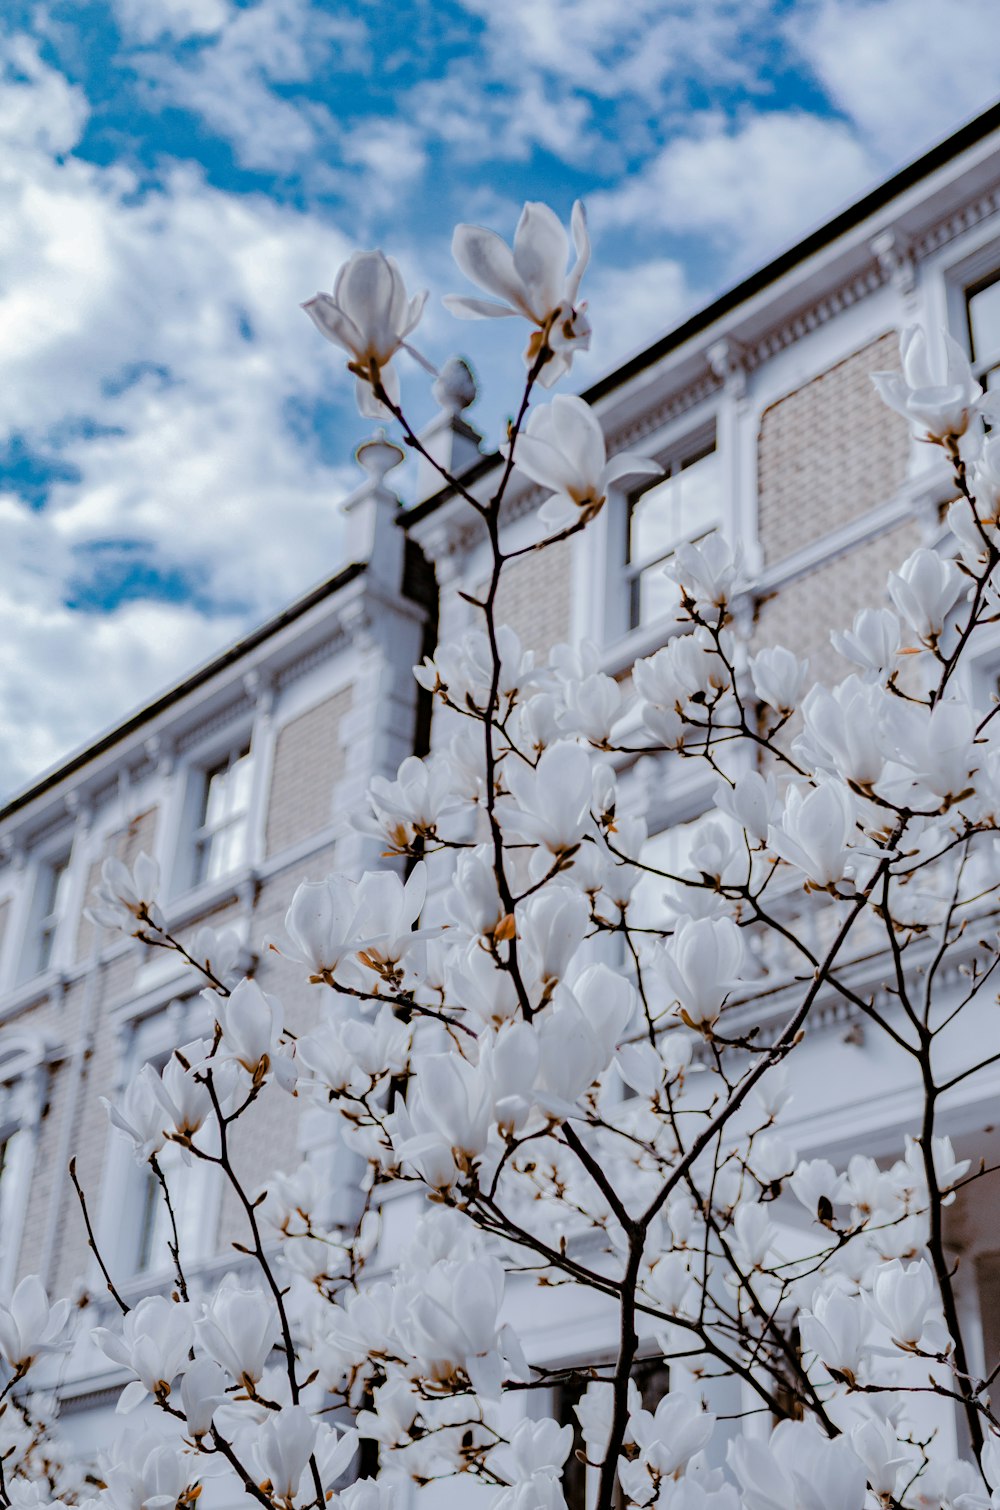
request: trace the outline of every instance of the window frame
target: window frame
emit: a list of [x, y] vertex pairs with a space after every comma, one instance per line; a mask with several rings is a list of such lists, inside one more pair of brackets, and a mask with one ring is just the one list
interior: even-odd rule
[[34, 858], [33, 873], [29, 881], [30, 898], [23, 923], [16, 970], [19, 982], [23, 984], [58, 969], [62, 961], [65, 940], [68, 936], [68, 922], [73, 910], [73, 844], [71, 838], [65, 837], [41, 850]]
[[[193, 849], [192, 864], [194, 886], [211, 885], [239, 872], [249, 861], [252, 835], [255, 759], [251, 732], [247, 731], [246, 736], [230, 745], [222, 758], [199, 766], [198, 820], [192, 834]], [[213, 851], [218, 840], [231, 835], [234, 829], [243, 832], [239, 857], [236, 863], [214, 873], [212, 869]], [[234, 774], [242, 761], [246, 761], [247, 786], [242, 806], [231, 811], [229, 807], [235, 785]], [[224, 811], [218, 820], [213, 821], [210, 816], [213, 781], [221, 777]]]
[[[224, 730], [195, 743], [177, 764], [162, 822], [169, 859], [164, 867], [168, 880], [165, 899], [222, 892], [246, 876], [258, 858], [262, 764], [266, 743], [258, 739], [258, 722], [250, 716], [226, 721]], [[200, 848], [211, 833], [220, 832], [226, 825], [205, 824], [209, 780], [220, 768], [231, 767], [244, 754], [250, 754], [249, 789], [241, 820], [246, 825], [242, 856], [236, 866], [211, 877], [199, 858]]]
[[[626, 492], [623, 515], [622, 570], [624, 586], [625, 633], [640, 633], [667, 620], [667, 613], [654, 615], [644, 620], [641, 616], [639, 595], [641, 582], [645, 573], [658, 566], [662, 567], [685, 544], [701, 539], [724, 524], [724, 486], [721, 474], [724, 461], [720, 447], [717, 421], [686, 432], [657, 455], [656, 460], [663, 469], [663, 475]], [[705, 529], [681, 530], [668, 536], [665, 544], [657, 546], [654, 552], [633, 561], [631, 554], [632, 521], [637, 506], [643, 498], [666, 483], [683, 477], [684, 472], [710, 457], [714, 457], [719, 471], [719, 507]]]
[[71, 884], [71, 854], [68, 850], [45, 863], [39, 875], [38, 884], [45, 883], [46, 900], [37, 912], [33, 931], [35, 940], [36, 962], [34, 973], [41, 973], [50, 968], [56, 955], [61, 929], [68, 912], [69, 893]]
[[5, 1148], [15, 1137], [19, 1139], [16, 1163], [0, 1171], [0, 1181], [8, 1182], [2, 1201], [3, 1229], [0, 1233], [0, 1295], [10, 1294], [17, 1274], [36, 1161], [42, 1115], [47, 1101], [50, 1067], [61, 1053], [56, 1041], [45, 1034], [30, 1032], [9, 1032], [0, 1055], [0, 1146]]
[[997, 390], [1000, 391], [1000, 342], [990, 351], [984, 354], [976, 353], [972, 311], [972, 300], [994, 286], [1000, 296], [1000, 259], [997, 264], [985, 275], [967, 282], [963, 288], [966, 344], [975, 377], [986, 391], [990, 374], [997, 374]]

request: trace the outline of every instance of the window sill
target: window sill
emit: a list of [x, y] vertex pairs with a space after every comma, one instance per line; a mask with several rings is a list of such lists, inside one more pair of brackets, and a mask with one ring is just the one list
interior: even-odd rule
[[610, 676], [618, 677], [629, 671], [636, 660], [650, 655], [662, 648], [672, 639], [690, 631], [686, 624], [680, 623], [671, 616], [666, 616], [646, 624], [640, 625], [610, 642], [605, 649], [601, 662], [601, 669]]
[[29, 1008], [62, 995], [68, 983], [68, 977], [65, 971], [58, 967], [51, 967], [14, 986], [7, 995], [0, 1010], [0, 1021], [3, 1021]]

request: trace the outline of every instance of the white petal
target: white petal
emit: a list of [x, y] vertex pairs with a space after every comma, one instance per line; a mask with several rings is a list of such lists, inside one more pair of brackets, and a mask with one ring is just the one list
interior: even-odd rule
[[442, 298], [443, 305], [458, 318], [470, 319], [511, 317], [516, 315], [518, 311], [510, 307], [471, 297], [455, 295], [447, 295]]
[[565, 229], [551, 208], [542, 202], [527, 202], [524, 207], [514, 238], [513, 264], [518, 276], [523, 283], [536, 318], [543, 318], [560, 304], [568, 254], [568, 245]]
[[509, 303], [531, 318], [532, 312], [526, 300], [523, 284], [515, 268], [514, 258], [510, 249], [497, 234], [482, 227], [460, 224], [455, 230], [452, 242], [452, 253], [459, 268], [475, 284]]

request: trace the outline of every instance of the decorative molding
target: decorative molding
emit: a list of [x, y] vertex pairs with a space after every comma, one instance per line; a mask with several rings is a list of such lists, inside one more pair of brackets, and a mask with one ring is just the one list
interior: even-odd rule
[[877, 261], [884, 279], [899, 291], [905, 300], [914, 294], [916, 287], [916, 265], [912, 247], [901, 235], [896, 228], [890, 227], [879, 232], [870, 242], [870, 248]]
[[912, 250], [915, 260], [921, 261], [1000, 211], [1000, 183], [993, 188], [971, 200], [939, 221], [915, 239]]
[[175, 747], [178, 754], [183, 753], [218, 731], [240, 718], [252, 713], [254, 706], [253, 701], [242, 688], [240, 694], [232, 701], [209, 717], [203, 719], [187, 728], [178, 738]]
[[719, 379], [726, 391], [732, 395], [738, 402], [743, 400], [747, 393], [747, 367], [745, 350], [733, 337], [724, 336], [710, 345], [706, 353], [708, 362], [713, 375]]
[[716, 374], [710, 371], [670, 392], [626, 424], [607, 434], [607, 447], [609, 455], [629, 447], [722, 391], [723, 383]]

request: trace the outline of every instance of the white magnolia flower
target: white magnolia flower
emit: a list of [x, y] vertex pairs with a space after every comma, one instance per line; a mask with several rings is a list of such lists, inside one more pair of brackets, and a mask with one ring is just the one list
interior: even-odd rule
[[808, 672], [808, 661], [797, 657], [784, 646], [765, 648], [750, 658], [749, 665], [755, 691], [759, 699], [782, 716], [787, 716], [795, 709], [802, 694]]
[[826, 1366], [850, 1378], [856, 1378], [869, 1354], [867, 1339], [869, 1318], [859, 1298], [835, 1290], [827, 1294], [819, 1294], [814, 1299], [811, 1313], [803, 1313], [801, 1320], [802, 1341], [806, 1349], [814, 1351]]
[[541, 985], [549, 994], [556, 982], [565, 979], [571, 962], [587, 931], [589, 916], [586, 900], [579, 891], [566, 885], [556, 883], [548, 885], [516, 906], [517, 930]]
[[102, 864], [101, 883], [94, 894], [94, 905], [87, 909], [85, 915], [99, 925], [133, 933], [139, 932], [148, 919], [156, 927], [162, 926], [162, 919], [155, 901], [159, 883], [158, 863], [143, 851], [139, 854], [131, 871], [116, 857], [107, 857]]
[[789, 1182], [792, 1192], [810, 1214], [816, 1216], [821, 1202], [835, 1203], [840, 1197], [842, 1179], [828, 1160], [815, 1159], [801, 1162], [797, 1167]]
[[193, 1337], [189, 1305], [157, 1295], [144, 1297], [122, 1320], [120, 1334], [105, 1328], [95, 1328], [92, 1334], [99, 1347], [113, 1361], [131, 1370], [137, 1376], [122, 1392], [116, 1409], [121, 1413], [131, 1411], [149, 1395], [164, 1400], [170, 1393], [172, 1382], [185, 1366]]
[[699, 541], [686, 544], [678, 548], [664, 568], [666, 575], [678, 584], [685, 596], [693, 601], [698, 610], [709, 616], [725, 607], [731, 599], [736, 588], [742, 566], [742, 553], [739, 545], [734, 549], [719, 532], [712, 532]]
[[885, 681], [893, 671], [901, 641], [901, 630], [898, 617], [888, 608], [868, 608], [857, 611], [850, 631], [832, 631], [830, 637], [833, 647], [846, 659], [861, 668], [870, 677]]
[[432, 836], [441, 817], [456, 810], [461, 805], [452, 790], [452, 770], [449, 762], [444, 758], [408, 756], [399, 766], [395, 782], [376, 774], [369, 783], [369, 796], [374, 814], [374, 818], [356, 820], [361, 831], [374, 832], [388, 841], [390, 854], [405, 854], [416, 838]]
[[785, 861], [801, 870], [812, 884], [819, 887], [832, 885], [843, 878], [850, 856], [849, 844], [855, 834], [855, 814], [850, 792], [838, 781], [822, 781], [812, 789], [795, 786], [789, 787], [780, 824], [770, 826], [768, 844]]
[[953, 561], [944, 559], [936, 551], [923, 547], [913, 552], [896, 572], [889, 573], [888, 589], [897, 609], [924, 645], [933, 648], [939, 640], [947, 616], [959, 599], [968, 589], [968, 580]]
[[[490, 1085], [477, 1066], [470, 1063], [456, 1052], [421, 1057], [407, 1100], [407, 1104], [412, 1130], [409, 1142], [416, 1145], [426, 1144], [428, 1149], [439, 1140], [466, 1167], [482, 1153], [486, 1146], [492, 1123], [493, 1100]], [[399, 1149], [401, 1156], [409, 1157], [405, 1141]]]
[[538, 1420], [525, 1419], [519, 1422], [511, 1434], [508, 1451], [513, 1467], [513, 1474], [519, 1482], [542, 1473], [558, 1474], [569, 1453], [573, 1438], [572, 1426], [566, 1425], [561, 1427], [551, 1417]]
[[708, 1444], [715, 1425], [715, 1417], [703, 1411], [695, 1399], [676, 1392], [670, 1392], [663, 1397], [653, 1413], [640, 1408], [629, 1416], [629, 1433], [638, 1447], [642, 1461], [661, 1475], [669, 1477], [685, 1467], [690, 1460]]
[[930, 712], [923, 706], [895, 703], [886, 726], [886, 742], [897, 762], [908, 770], [919, 789], [929, 790], [936, 798], [956, 797], [967, 790], [979, 759], [974, 743], [977, 719], [973, 708], [961, 698], [941, 698]]
[[15, 1370], [25, 1370], [40, 1355], [59, 1350], [62, 1345], [62, 1336], [69, 1313], [69, 1302], [63, 1298], [50, 1306], [44, 1286], [37, 1275], [28, 1275], [19, 1282], [7, 1305], [0, 1304], [0, 1356]]
[[864, 1466], [870, 1486], [879, 1497], [890, 1497], [894, 1493], [900, 1469], [910, 1468], [907, 1478], [912, 1476], [911, 1460], [901, 1449], [897, 1435], [891, 1424], [876, 1417], [872, 1417], [853, 1426], [850, 1431], [851, 1447]]
[[345, 350], [351, 359], [347, 366], [357, 376], [356, 397], [359, 411], [364, 417], [381, 418], [388, 412], [374, 394], [375, 384], [380, 382], [393, 405], [399, 402], [398, 376], [390, 362], [400, 348], [405, 349], [430, 371], [434, 370], [405, 340], [419, 322], [427, 296], [426, 290], [409, 299], [397, 262], [380, 251], [355, 252], [337, 273], [333, 294], [319, 293], [301, 306], [324, 336]]
[[164, 1444], [147, 1432], [139, 1436], [127, 1437], [116, 1445], [113, 1462], [102, 1473], [107, 1486], [98, 1503], [114, 1510], [167, 1510], [181, 1503], [190, 1503], [189, 1497], [197, 1475], [189, 1459], [178, 1451], [175, 1444]]
[[717, 918], [706, 917], [680, 922], [673, 936], [665, 946], [658, 962], [669, 987], [675, 994], [681, 1008], [681, 1014], [691, 1025], [710, 1026], [715, 1022], [728, 995], [740, 984], [744, 953], [742, 934], [732, 918], [727, 915]]
[[484, 845], [472, 850], [461, 851], [455, 862], [455, 883], [447, 898], [450, 915], [458, 926], [473, 936], [492, 936], [503, 919], [504, 911], [499, 894], [491, 849]]
[[[592, 519], [604, 505], [610, 484], [626, 476], [661, 475], [663, 470], [657, 463], [631, 452], [618, 453], [608, 461], [603, 430], [592, 408], [578, 396], [557, 395], [550, 403], [535, 409], [514, 443], [514, 462], [516, 469], [553, 492], [539, 510], [539, 518], [551, 530]], [[509, 444], [500, 447], [503, 455], [510, 455]]]
[[228, 1380], [224, 1369], [213, 1358], [202, 1356], [189, 1363], [182, 1376], [180, 1388], [181, 1404], [190, 1436], [196, 1441], [210, 1430], [215, 1410], [226, 1400], [225, 1391]]
[[509, 1326], [500, 1326], [499, 1317], [504, 1291], [504, 1272], [500, 1263], [491, 1257], [437, 1263], [420, 1278], [419, 1286], [412, 1295], [401, 1289], [397, 1295], [401, 1321], [428, 1378], [441, 1382], [454, 1380], [463, 1371], [477, 1393], [487, 1400], [499, 1400], [504, 1376], [525, 1377], [527, 1370], [519, 1344]]
[[879, 685], [851, 675], [831, 691], [819, 683], [810, 689], [802, 705], [805, 731], [794, 743], [795, 752], [813, 769], [838, 775], [863, 790], [870, 790], [882, 775], [886, 757], [882, 729], [888, 713], [889, 694]]
[[270, 1353], [279, 1336], [279, 1317], [272, 1299], [257, 1288], [243, 1288], [234, 1273], [227, 1273], [205, 1306], [203, 1317], [195, 1324], [199, 1345], [229, 1372], [231, 1376], [246, 1387], [254, 1385], [260, 1380]]
[[427, 889], [427, 872], [425, 862], [415, 864], [404, 884], [397, 873], [390, 871], [365, 872], [357, 887], [359, 941], [357, 952], [359, 961], [365, 968], [391, 984], [397, 981], [407, 957], [413, 955], [420, 962], [424, 940], [439, 936], [440, 927], [420, 928], [414, 927], [424, 905]]
[[396, 1510], [399, 1505], [399, 1486], [380, 1480], [363, 1479], [357, 1481], [329, 1502], [331, 1510]]
[[925, 332], [920, 327], [912, 326], [904, 329], [899, 340], [903, 373], [885, 372], [872, 374], [872, 381], [884, 402], [908, 421], [921, 438], [940, 444], [957, 440], [965, 434], [973, 418], [982, 409], [983, 389], [973, 375], [967, 354], [947, 331], [941, 331], [944, 361], [932, 359]]
[[591, 813], [593, 786], [591, 759], [586, 750], [574, 743], [562, 741], [545, 750], [534, 768], [522, 761], [511, 759], [505, 762], [504, 771], [510, 797], [499, 799], [495, 810], [505, 831], [534, 843], [541, 844], [556, 857], [576, 849], [585, 834], [593, 828]]
[[210, 994], [222, 1036], [221, 1050], [224, 1055], [230, 1056], [253, 1077], [265, 1072], [277, 1055], [277, 1041], [281, 1026], [281, 1008], [276, 998], [264, 993], [254, 979], [243, 979], [226, 999]]
[[160, 1080], [152, 1064], [146, 1063], [128, 1084], [118, 1107], [105, 1097], [101, 1098], [111, 1124], [131, 1140], [136, 1160], [141, 1166], [162, 1149], [166, 1141], [166, 1117], [162, 1103], [152, 1083]]
[[332, 875], [319, 882], [304, 882], [297, 888], [285, 919], [285, 929], [293, 948], [287, 951], [288, 957], [307, 966], [313, 981], [320, 980], [325, 972], [334, 972], [345, 957], [354, 953], [356, 946], [355, 921], [358, 909], [355, 883], [340, 875]]
[[937, 1306], [936, 1286], [932, 1272], [924, 1258], [906, 1265], [894, 1258], [876, 1270], [871, 1292], [866, 1298], [873, 1315], [884, 1326], [898, 1345], [910, 1349], [918, 1347], [927, 1329], [930, 1312]]
[[575, 351], [589, 348], [590, 331], [585, 304], [578, 304], [579, 287], [591, 253], [583, 204], [578, 200], [573, 207], [571, 223], [576, 262], [567, 275], [568, 238], [556, 214], [545, 203], [526, 202], [516, 229], [512, 250], [495, 232], [465, 223], [455, 229], [452, 244], [453, 258], [468, 278], [501, 303], [465, 296], [445, 296], [445, 306], [461, 318], [491, 318], [521, 315], [537, 327], [525, 351], [525, 363], [531, 368], [546, 347], [553, 353], [544, 363], [539, 380], [548, 387], [569, 370]]
[[167, 1062], [159, 1077], [151, 1076], [148, 1086], [157, 1100], [173, 1131], [183, 1139], [192, 1137], [213, 1114], [213, 1100], [207, 1084], [199, 1077], [203, 1063], [209, 1052], [210, 1044], [203, 1040], [195, 1040], [176, 1051]]
[[865, 1503], [865, 1472], [858, 1458], [844, 1438], [829, 1440], [811, 1423], [787, 1421], [775, 1428], [768, 1443], [741, 1436], [730, 1443], [727, 1460], [740, 1486], [742, 1510], [861, 1510]]
[[741, 774], [732, 785], [721, 779], [714, 790], [714, 800], [716, 807], [733, 818], [740, 827], [759, 843], [766, 843], [769, 826], [775, 819], [779, 807], [776, 778], [773, 773], [764, 774], [752, 769]]
[[291, 1505], [297, 1494], [300, 1481], [305, 1472], [316, 1442], [317, 1422], [303, 1406], [291, 1405], [270, 1413], [254, 1440], [254, 1451], [262, 1478], [269, 1483], [272, 1494], [283, 1504]]

